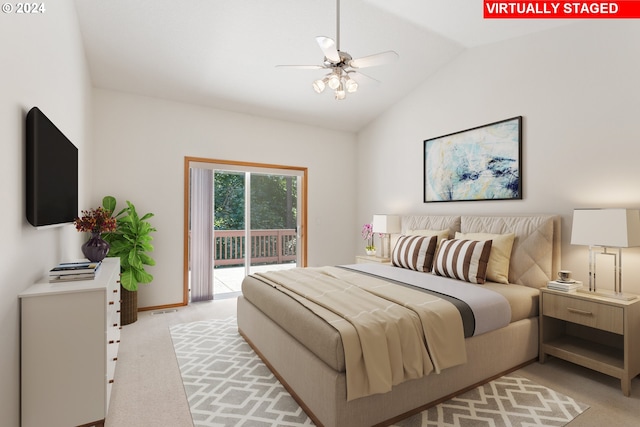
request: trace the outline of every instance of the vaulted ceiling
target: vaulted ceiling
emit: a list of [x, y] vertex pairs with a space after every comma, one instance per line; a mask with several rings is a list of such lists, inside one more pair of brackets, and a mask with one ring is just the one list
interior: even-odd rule
[[340, 48], [357, 58], [393, 49], [400, 55], [393, 63], [361, 70], [370, 78], [361, 83], [357, 93], [347, 94], [346, 100], [336, 101], [328, 91], [319, 95], [312, 90], [311, 83], [326, 74], [327, 70], [305, 70], [277, 68], [281, 64], [321, 65], [324, 57], [314, 38], [318, 36], [336, 37], [336, 0], [76, 0], [77, 12], [93, 84], [98, 87], [347, 131], [357, 131], [405, 96], [443, 66], [467, 49], [567, 24], [567, 21], [531, 20], [483, 20], [483, 0], [341, 0]]

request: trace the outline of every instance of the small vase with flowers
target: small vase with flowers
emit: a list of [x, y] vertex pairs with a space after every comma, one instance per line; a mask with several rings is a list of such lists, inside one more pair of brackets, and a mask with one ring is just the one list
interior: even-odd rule
[[376, 250], [375, 246], [373, 242], [373, 229], [372, 224], [368, 223], [363, 225], [361, 234], [362, 234], [363, 239], [367, 241], [365, 248], [366, 254], [371, 256], [376, 254]]
[[95, 209], [83, 210], [80, 217], [75, 218], [74, 223], [77, 231], [82, 232], [87, 232], [91, 234], [90, 238], [83, 244], [81, 248], [84, 255], [89, 261], [96, 262], [102, 261], [107, 255], [110, 248], [109, 243], [102, 239], [102, 233], [112, 232], [116, 230], [117, 224], [116, 219], [112, 217], [111, 212], [101, 207]]

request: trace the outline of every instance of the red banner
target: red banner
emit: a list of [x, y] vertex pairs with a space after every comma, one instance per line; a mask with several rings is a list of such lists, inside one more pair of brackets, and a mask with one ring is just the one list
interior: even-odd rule
[[484, 19], [629, 19], [640, 18], [640, 1], [632, 0], [626, 0], [611, 2], [583, 1], [558, 1], [554, 2], [548, 1], [504, 1], [484, 0]]

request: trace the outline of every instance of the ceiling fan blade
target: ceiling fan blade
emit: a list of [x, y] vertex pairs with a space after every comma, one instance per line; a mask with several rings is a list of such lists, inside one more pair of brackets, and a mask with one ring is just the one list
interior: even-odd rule
[[387, 51], [384, 52], [351, 60], [349, 65], [354, 68], [362, 68], [381, 65], [397, 60], [400, 56], [394, 51]]
[[276, 67], [281, 68], [302, 69], [307, 69], [311, 70], [320, 69], [326, 68], [324, 66], [316, 65], [276, 65]]
[[330, 61], [334, 63], [340, 63], [341, 59], [337, 49], [335, 41], [331, 38], [322, 36], [317, 36], [316, 40], [322, 51], [325, 57]]
[[369, 82], [381, 83], [380, 81], [361, 72], [357, 71], [349, 71], [348, 74], [350, 77], [354, 79], [357, 83], [362, 84]]

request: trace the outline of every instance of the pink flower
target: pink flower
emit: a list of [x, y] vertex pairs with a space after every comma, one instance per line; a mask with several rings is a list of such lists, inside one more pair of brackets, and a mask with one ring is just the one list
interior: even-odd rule
[[365, 224], [364, 224], [362, 228], [362, 235], [363, 239], [368, 240], [372, 238], [373, 236], [373, 231], [372, 224], [367, 224], [369, 223]]
[[365, 248], [368, 250], [375, 250], [375, 247], [373, 243], [373, 229], [372, 224], [364, 224], [362, 228], [362, 232], [361, 232], [363, 239], [367, 240], [367, 244]]

